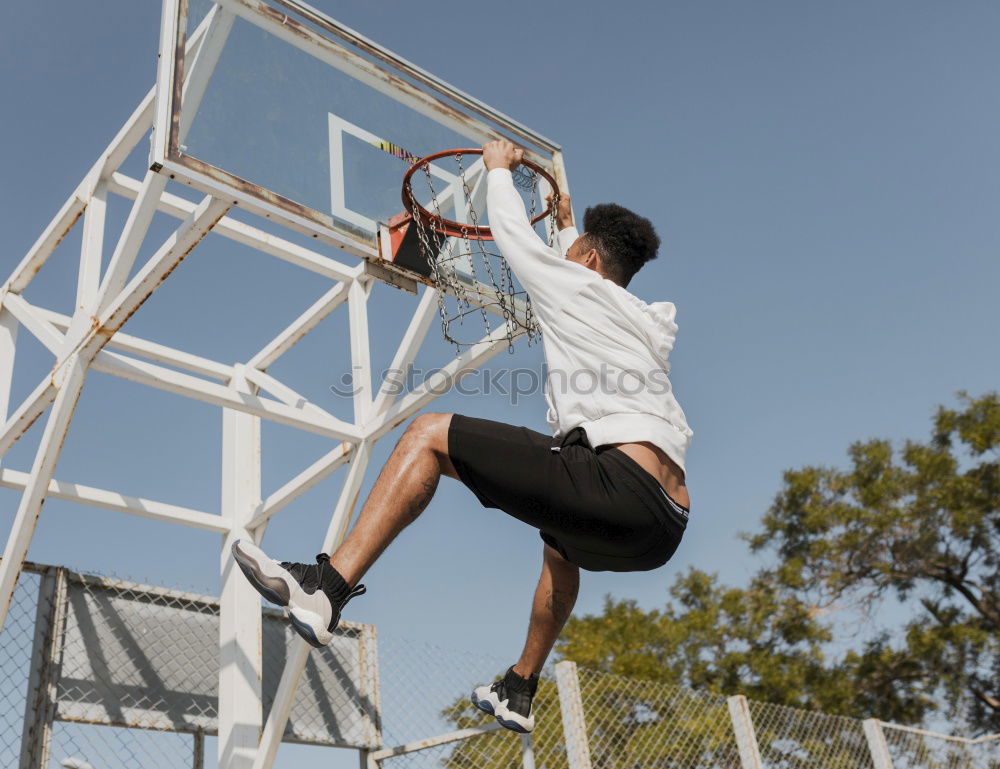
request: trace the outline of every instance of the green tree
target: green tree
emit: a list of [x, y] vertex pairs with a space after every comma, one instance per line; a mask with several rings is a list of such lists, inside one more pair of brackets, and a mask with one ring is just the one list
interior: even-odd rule
[[883, 639], [870, 643], [863, 653], [850, 652], [835, 660], [824, 651], [833, 637], [830, 627], [819, 619], [822, 613], [764, 572], [756, 577], [747, 589], [719, 585], [715, 576], [693, 569], [678, 577], [670, 591], [671, 601], [664, 610], [643, 611], [634, 601], [606, 599], [602, 615], [570, 618], [557, 647], [558, 654], [590, 669], [726, 695], [741, 694], [761, 701], [849, 716], [866, 717], [876, 713], [882, 718], [910, 722], [920, 720], [933, 704], [925, 695], [908, 657], [887, 647]]
[[860, 678], [866, 673], [878, 677], [860, 689], [865, 705], [878, 714], [892, 688], [904, 684], [921, 693], [925, 711], [940, 701], [951, 717], [963, 717], [975, 731], [1000, 731], [1000, 403], [1000, 396], [994, 392], [975, 398], [960, 393], [962, 409], [938, 408], [929, 442], [907, 442], [898, 453], [886, 440], [858, 442], [850, 447], [851, 466], [845, 470], [811, 467], [785, 473], [783, 488], [763, 520], [762, 531], [748, 539], [754, 551], [774, 550], [779, 564], [764, 577], [821, 605], [842, 603], [875, 608], [883, 598], [893, 596], [912, 608], [913, 616], [902, 629], [902, 639], [892, 643], [888, 634], [870, 643], [851, 659]]

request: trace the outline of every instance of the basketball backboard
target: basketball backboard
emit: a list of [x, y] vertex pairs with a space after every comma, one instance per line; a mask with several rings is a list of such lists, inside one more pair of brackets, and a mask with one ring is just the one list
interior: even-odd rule
[[[378, 228], [402, 210], [401, 180], [412, 161], [444, 149], [479, 146], [490, 139], [508, 138], [524, 148], [528, 158], [549, 170], [565, 191], [565, 176], [557, 144], [390, 52], [307, 5], [291, 0], [166, 0], [164, 11], [152, 167], [203, 191], [230, 196], [237, 204], [379, 265]], [[455, 216], [464, 216], [463, 208], [476, 207], [480, 222], [485, 220], [485, 191], [467, 200], [450, 168], [432, 166], [432, 172], [454, 193], [446, 196]], [[184, 42], [201, 23], [208, 27], [202, 47], [188, 61]], [[378, 277], [401, 286], [391, 275], [375, 272]], [[465, 178], [475, 183], [476, 168]]]

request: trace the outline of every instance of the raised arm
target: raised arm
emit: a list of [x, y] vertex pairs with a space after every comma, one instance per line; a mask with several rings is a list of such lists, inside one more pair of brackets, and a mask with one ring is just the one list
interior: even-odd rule
[[[524, 152], [507, 141], [496, 141], [484, 145], [484, 163], [488, 171], [488, 185], [487, 202], [490, 228], [503, 256], [524, 288], [528, 291], [540, 315], [557, 310], [562, 302], [568, 299], [586, 283], [596, 278], [596, 274], [581, 265], [565, 260], [563, 253], [577, 236], [572, 226], [559, 232], [559, 251], [551, 247], [540, 238], [531, 225], [523, 201], [512, 180], [511, 169], [520, 164]], [[561, 212], [557, 210], [557, 224], [572, 224], [568, 206], [563, 206]]]

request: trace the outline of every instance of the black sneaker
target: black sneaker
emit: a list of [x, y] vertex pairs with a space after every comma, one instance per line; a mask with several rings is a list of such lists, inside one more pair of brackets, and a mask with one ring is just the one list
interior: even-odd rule
[[241, 570], [256, 590], [268, 601], [286, 608], [286, 613], [296, 631], [312, 646], [319, 648], [328, 644], [339, 621], [342, 609], [351, 598], [367, 592], [363, 584], [351, 590], [341, 576], [329, 563], [329, 557], [325, 554], [317, 555], [315, 564], [280, 562], [270, 558], [251, 542], [238, 540], [232, 545], [232, 553]]
[[480, 686], [473, 690], [471, 702], [479, 709], [494, 716], [501, 725], [508, 729], [522, 733], [532, 732], [534, 725], [534, 718], [530, 714], [532, 700], [536, 692], [539, 679], [537, 674], [532, 674], [527, 680], [515, 673], [512, 666], [506, 672], [503, 678], [490, 685]]

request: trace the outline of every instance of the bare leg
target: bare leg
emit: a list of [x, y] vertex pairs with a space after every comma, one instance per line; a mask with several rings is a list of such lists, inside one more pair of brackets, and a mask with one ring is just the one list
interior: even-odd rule
[[567, 561], [554, 549], [545, 544], [542, 572], [535, 593], [526, 642], [519, 660], [514, 666], [514, 672], [525, 678], [540, 672], [558, 636], [571, 613], [578, 594], [579, 584], [579, 567]]
[[457, 477], [447, 453], [448, 430], [451, 420], [451, 414], [424, 414], [413, 420], [388, 459], [362, 509], [357, 522], [344, 541], [330, 557], [330, 563], [350, 586], [354, 586], [399, 533], [417, 518], [431, 500], [442, 474]]

